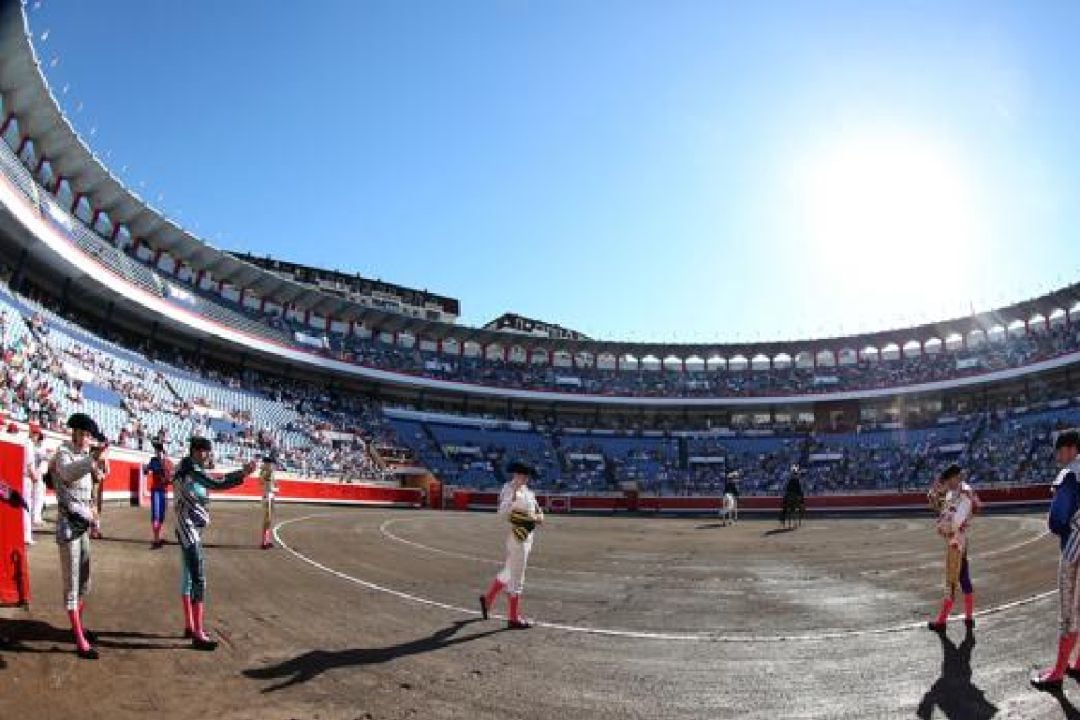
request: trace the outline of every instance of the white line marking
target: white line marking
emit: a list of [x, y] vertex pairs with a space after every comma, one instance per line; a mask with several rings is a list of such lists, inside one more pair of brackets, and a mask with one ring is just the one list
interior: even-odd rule
[[[819, 641], [898, 633], [926, 628], [925, 622], [916, 622], [879, 628], [840, 630], [829, 630], [816, 633], [780, 635], [727, 635], [708, 633], [669, 633], [598, 628], [539, 621], [534, 621], [535, 626], [562, 631], [621, 638], [691, 642], [739, 643], [769, 643], [799, 641]], [[472, 616], [480, 616], [480, 611], [422, 597], [364, 580], [324, 565], [292, 548], [281, 538], [280, 529], [295, 523], [338, 515], [343, 513], [322, 513], [307, 515], [280, 522], [273, 528], [273, 535], [278, 544], [294, 557], [309, 565], [338, 578], [362, 587], [416, 603]], [[999, 605], [976, 612], [974, 617], [987, 617], [1041, 601], [1058, 594], [1056, 589]], [[492, 613], [491, 617], [505, 621], [505, 616]], [[950, 619], [961, 619], [961, 615], [953, 615]]]
[[[389, 530], [391, 524], [420, 520], [427, 518], [391, 518], [380, 524], [379, 529], [380, 533], [391, 540], [431, 553], [473, 561], [499, 567], [504, 564], [504, 560], [487, 558], [430, 546], [398, 536]], [[558, 568], [548, 568], [541, 565], [530, 564], [528, 569], [532, 572], [555, 572], [559, 574], [610, 578], [624, 580], [635, 580], [642, 581], [652, 579], [647, 576], [610, 573], [599, 571], [577, 570]], [[653, 567], [668, 567], [664, 564], [657, 564]], [[648, 563], [636, 563], [640, 568]]]

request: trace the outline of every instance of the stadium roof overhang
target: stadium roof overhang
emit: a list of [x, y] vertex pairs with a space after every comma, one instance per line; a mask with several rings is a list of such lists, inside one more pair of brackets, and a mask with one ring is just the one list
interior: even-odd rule
[[115, 223], [126, 225], [134, 236], [146, 240], [154, 247], [168, 251], [196, 271], [207, 271], [213, 278], [246, 289], [275, 302], [339, 320], [360, 323], [376, 332], [413, 334], [433, 341], [444, 340], [503, 346], [519, 346], [539, 351], [582, 353], [600, 355], [666, 358], [757, 357], [795, 356], [805, 352], [853, 350], [937, 339], [1027, 320], [1037, 314], [1046, 315], [1057, 308], [1070, 309], [1080, 300], [1080, 284], [1075, 284], [1034, 299], [1007, 306], [996, 311], [916, 326], [865, 334], [776, 342], [735, 343], [646, 343], [593, 340], [548, 339], [432, 321], [379, 310], [297, 283], [238, 259], [199, 238], [159, 212], [114, 176], [76, 133], [48, 87], [33, 46], [26, 17], [19, 0], [0, 0], [0, 91], [4, 97], [6, 112], [15, 114], [23, 134], [32, 138], [41, 154], [48, 158], [55, 171], [68, 180], [75, 192], [87, 198], [95, 209], [105, 211]]

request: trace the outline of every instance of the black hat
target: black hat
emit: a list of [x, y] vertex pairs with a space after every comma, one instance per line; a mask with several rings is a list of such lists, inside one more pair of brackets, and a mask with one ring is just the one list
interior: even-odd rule
[[1080, 431], [1073, 429], [1065, 430], [1058, 433], [1055, 443], [1055, 450], [1070, 446], [1080, 449]]
[[962, 473], [962, 469], [960, 465], [956, 463], [952, 463], [943, 470], [940, 475], [940, 479], [947, 480], [959, 475]]
[[521, 474], [531, 477], [537, 477], [537, 471], [535, 467], [523, 461], [517, 460], [510, 463], [507, 467], [507, 472], [512, 475]]
[[204, 450], [208, 451], [212, 450], [212, 442], [207, 438], [199, 436], [190, 437], [189, 446], [190, 451]]
[[87, 415], [83, 413], [74, 413], [69, 418], [67, 422], [67, 427], [74, 430], [81, 430], [89, 433], [94, 440], [98, 442], [105, 442], [106, 438], [100, 431], [95, 421]]

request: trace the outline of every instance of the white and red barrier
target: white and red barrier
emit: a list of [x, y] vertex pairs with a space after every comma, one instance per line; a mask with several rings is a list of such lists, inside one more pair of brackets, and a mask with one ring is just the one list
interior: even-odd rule
[[[567, 511], [592, 513], [615, 512], [709, 513], [718, 512], [722, 505], [722, 496], [650, 496], [629, 493], [602, 495], [571, 495]], [[906, 492], [902, 493], [873, 493], [809, 496], [805, 499], [808, 512], [858, 512], [899, 510], [923, 510], [927, 508], [926, 492]], [[985, 506], [1002, 508], [1046, 504], [1050, 499], [1049, 484], [976, 489]], [[498, 500], [498, 493], [457, 489], [453, 492], [451, 506], [456, 510], [495, 510]], [[782, 498], [775, 496], [744, 496], [739, 499], [739, 512], [780, 512]], [[538, 500], [543, 507], [548, 505], [548, 495], [538, 494]], [[568, 497], [560, 493], [557, 498]]]
[[[419, 488], [409, 488], [379, 483], [349, 483], [297, 478], [287, 473], [280, 473], [275, 476], [278, 489], [275, 501], [285, 503], [309, 503], [396, 507], [421, 507], [425, 492]], [[148, 453], [111, 445], [107, 453], [110, 469], [103, 486], [104, 500], [127, 501], [140, 506], [149, 504], [149, 489], [143, 468], [150, 458]], [[226, 491], [212, 493], [216, 497], [227, 500], [248, 501], [262, 500], [262, 482], [253, 475], [240, 486]], [[59, 433], [46, 431], [46, 446], [52, 450], [65, 438]], [[48, 490], [46, 503], [55, 504], [55, 495]], [[19, 438], [25, 438], [25, 426], [20, 424]], [[16, 489], [22, 490], [21, 469]], [[22, 449], [22, 444], [15, 442], [10, 444]]]

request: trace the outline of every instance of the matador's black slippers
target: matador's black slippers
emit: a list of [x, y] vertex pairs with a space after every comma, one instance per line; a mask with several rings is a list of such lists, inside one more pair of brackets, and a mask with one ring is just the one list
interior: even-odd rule
[[77, 648], [76, 653], [79, 658], [87, 660], [95, 660], [99, 659], [99, 653], [94, 647], [90, 647], [84, 650]]
[[508, 629], [517, 630], [528, 629], [532, 627], [532, 623], [526, 619], [522, 618], [522, 619], [508, 621], [507, 625]]
[[192, 640], [192, 645], [193, 649], [201, 651], [214, 651], [218, 646], [218, 642], [214, 640], [206, 638], [194, 637]]
[[1032, 671], [1029, 681], [1032, 687], [1037, 690], [1044, 691], [1052, 691], [1061, 690], [1063, 683], [1063, 678], [1054, 678], [1049, 675], [1044, 675], [1044, 671]]
[[938, 633], [944, 633], [946, 629], [946, 623], [942, 623], [931, 621], [927, 623], [928, 629], [933, 632]]

